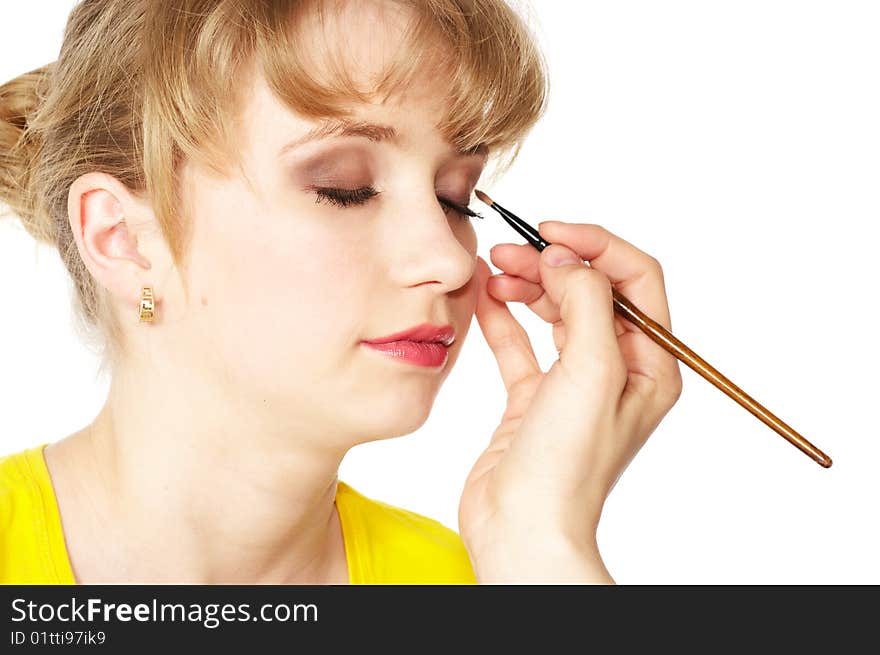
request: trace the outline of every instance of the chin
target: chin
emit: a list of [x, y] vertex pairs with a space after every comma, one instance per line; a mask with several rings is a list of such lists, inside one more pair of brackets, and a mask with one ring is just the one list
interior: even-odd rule
[[369, 440], [376, 440], [393, 438], [409, 434], [417, 430], [424, 425], [428, 418], [433, 405], [433, 393], [429, 398], [421, 398], [420, 394], [411, 394], [407, 397], [386, 388], [386, 398], [379, 399], [371, 406], [365, 407], [361, 415], [361, 419], [357, 424], [357, 431], [369, 436]]

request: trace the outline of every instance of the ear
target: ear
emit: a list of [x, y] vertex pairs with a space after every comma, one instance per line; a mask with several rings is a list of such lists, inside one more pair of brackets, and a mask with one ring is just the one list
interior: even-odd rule
[[138, 249], [137, 227], [155, 221], [150, 207], [134, 195], [116, 177], [100, 172], [91, 172], [78, 177], [70, 187], [68, 197], [68, 210], [71, 229], [82, 260], [95, 279], [128, 307], [139, 306], [142, 285], [152, 285], [151, 263]]

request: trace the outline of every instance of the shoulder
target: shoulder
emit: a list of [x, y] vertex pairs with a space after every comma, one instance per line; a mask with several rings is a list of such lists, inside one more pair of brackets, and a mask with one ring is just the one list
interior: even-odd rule
[[5, 534], [9, 528], [10, 522], [17, 513], [13, 510], [20, 509], [22, 504], [31, 500], [33, 486], [35, 482], [29, 462], [32, 457], [31, 449], [13, 453], [0, 455], [0, 534]]
[[44, 506], [45, 500], [41, 491], [40, 472], [36, 467], [36, 457], [42, 457], [42, 445], [18, 452], [0, 456], [0, 584], [38, 584], [54, 582], [51, 571], [46, 569], [46, 561], [43, 556], [43, 544], [46, 539], [46, 522]]
[[396, 584], [473, 584], [475, 580], [469, 556], [459, 534], [438, 521], [413, 511], [365, 496], [339, 480], [337, 499], [350, 565], [357, 568], [353, 580], [362, 577], [365, 582]]

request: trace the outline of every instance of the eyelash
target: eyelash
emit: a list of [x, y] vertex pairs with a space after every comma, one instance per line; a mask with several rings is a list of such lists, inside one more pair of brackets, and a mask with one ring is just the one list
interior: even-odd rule
[[[363, 204], [380, 192], [369, 186], [351, 190], [346, 189], [319, 187], [313, 187], [316, 197], [316, 204], [323, 201], [337, 206], [344, 207]], [[455, 212], [463, 220], [469, 220], [470, 215], [462, 211], [457, 203], [438, 197], [438, 201], [444, 206], [446, 213], [450, 211]], [[472, 212], [475, 217], [482, 218], [482, 216], [463, 206], [462, 208]]]

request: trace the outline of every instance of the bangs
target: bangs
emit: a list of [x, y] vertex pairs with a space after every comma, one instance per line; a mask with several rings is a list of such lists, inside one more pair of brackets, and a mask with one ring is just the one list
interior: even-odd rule
[[[253, 22], [269, 27], [258, 31], [257, 61], [273, 93], [291, 109], [309, 118], [340, 118], [346, 115], [345, 107], [354, 103], [381, 102], [428, 78], [442, 113], [437, 129], [458, 150], [469, 153], [484, 145], [492, 152], [509, 148], [522, 139], [545, 109], [547, 93], [545, 64], [518, 16], [503, 2], [470, 2], [458, 0], [358, 2], [359, 8], [379, 9], [377, 20], [392, 20], [403, 16], [402, 39], [382, 71], [375, 72], [369, 88], [359, 87], [352, 73], [353, 63], [348, 52], [334, 44], [344, 43], [344, 31], [338, 24], [343, 3], [312, 0], [296, 4], [295, 16], [279, 14], [274, 4], [272, 14], [259, 17]], [[304, 48], [315, 25], [320, 26], [322, 41], [318, 48]], [[320, 63], [313, 60], [315, 50], [321, 53]]]

